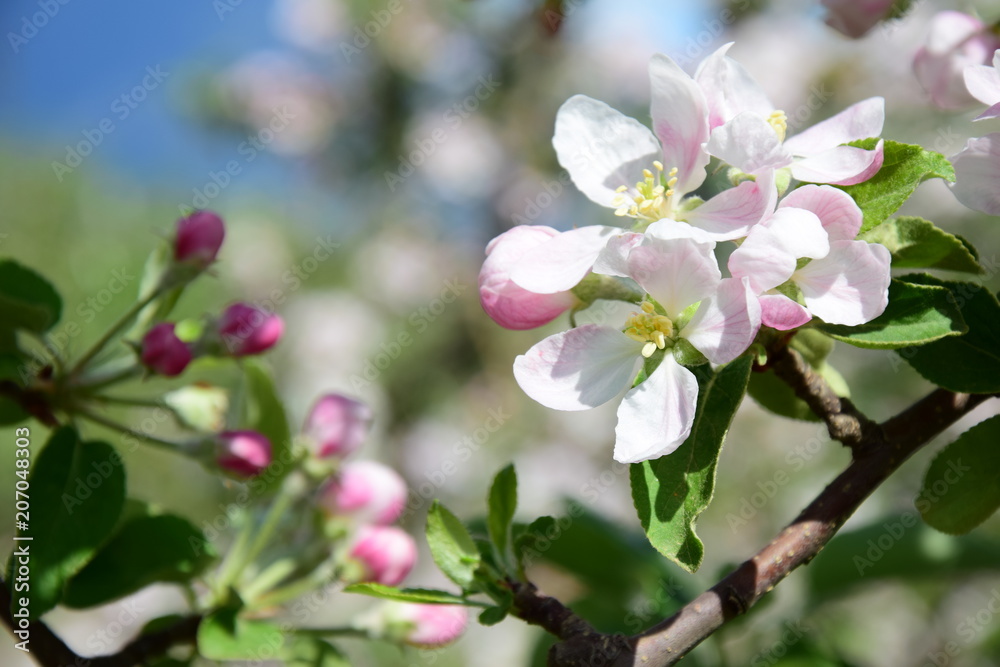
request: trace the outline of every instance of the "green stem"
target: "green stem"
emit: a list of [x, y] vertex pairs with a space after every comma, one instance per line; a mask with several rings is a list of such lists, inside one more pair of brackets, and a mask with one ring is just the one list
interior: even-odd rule
[[337, 570], [328, 563], [324, 563], [319, 566], [308, 575], [285, 586], [273, 590], [253, 602], [253, 608], [261, 608], [279, 605], [299, 597], [331, 581], [337, 581]]
[[292, 631], [296, 634], [300, 635], [317, 637], [332, 636], [340, 636], [364, 638], [371, 638], [369, 631], [363, 629], [346, 626], [338, 626], [327, 628], [294, 628]]
[[294, 499], [294, 495], [289, 488], [289, 484], [284, 484], [268, 511], [254, 540], [244, 556], [240, 560], [234, 576], [236, 576], [257, 558], [267, 545], [280, 521]]
[[129, 324], [140, 312], [144, 308], [161, 295], [163, 289], [153, 289], [149, 295], [133, 304], [75, 364], [69, 374], [71, 378], [79, 375], [95, 356], [101, 352], [110, 340]]
[[81, 383], [75, 387], [80, 391], [86, 393], [91, 393], [108, 386], [113, 385], [141, 374], [144, 369], [138, 363], [111, 373], [103, 377], [95, 378], [89, 382]]
[[236, 539], [229, 550], [218, 570], [218, 577], [213, 587], [217, 599], [221, 599], [238, 575], [244, 561], [248, 544], [255, 527], [255, 522], [248, 516], [244, 515], [242, 525]]
[[265, 593], [295, 571], [298, 565], [294, 559], [286, 558], [275, 562], [266, 568], [248, 584], [241, 589], [241, 597], [245, 600], [252, 600]]
[[126, 434], [149, 443], [160, 448], [166, 449], [175, 453], [182, 451], [182, 445], [179, 443], [163, 439], [147, 434], [135, 431], [121, 424], [103, 416], [93, 412], [86, 408], [78, 406], [72, 406], [71, 412], [88, 420], [124, 434]]

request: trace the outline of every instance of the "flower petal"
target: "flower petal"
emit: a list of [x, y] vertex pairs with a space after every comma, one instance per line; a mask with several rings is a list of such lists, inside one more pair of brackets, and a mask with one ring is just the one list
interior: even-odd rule
[[956, 182], [948, 185], [959, 202], [972, 209], [991, 215], [1000, 215], [1000, 149], [1000, 133], [992, 133], [983, 137], [969, 139], [965, 148], [961, 152], [950, 158], [956, 172]]
[[874, 176], [882, 166], [884, 158], [884, 143], [881, 139], [874, 150], [868, 150], [847, 146], [839, 146], [807, 158], [795, 161], [791, 167], [791, 173], [797, 180], [815, 183], [827, 183], [839, 185], [851, 185], [863, 182]]
[[995, 118], [1000, 116], [1000, 102], [990, 107], [984, 112], [972, 120], [976, 121]]
[[627, 393], [618, 411], [614, 460], [623, 463], [635, 463], [660, 457], [676, 450], [688, 437], [692, 428], [697, 407], [698, 383], [693, 373], [679, 364], [671, 354], [667, 354], [651, 376]]
[[632, 186], [643, 179], [642, 171], [662, 156], [659, 144], [650, 130], [634, 119], [626, 116], [602, 102], [582, 95], [575, 95], [565, 102], [557, 113], [553, 143], [560, 165], [566, 169], [579, 190], [596, 203], [613, 208], [617, 195], [616, 188], [622, 185]]
[[513, 370], [516, 381], [527, 395], [544, 406], [557, 410], [576, 411], [589, 409], [610, 401], [631, 384], [642, 364], [641, 349], [643, 344], [629, 338], [617, 329], [595, 325], [585, 325], [546, 338], [515, 359]]
[[861, 241], [836, 241], [831, 244], [830, 254], [821, 259], [813, 260], [794, 275], [793, 280], [798, 286], [811, 313], [829, 323], [852, 326], [868, 322], [883, 313], [888, 301], [888, 288], [890, 281], [890, 253], [883, 245]]
[[676, 167], [678, 180], [674, 188], [677, 193], [688, 193], [700, 187], [706, 176], [705, 168], [709, 161], [709, 156], [702, 147], [708, 136], [708, 111], [704, 95], [695, 81], [670, 58], [661, 54], [655, 54], [650, 61], [649, 70], [651, 85], [651, 113], [654, 133], [662, 145], [662, 160], [666, 170]]
[[863, 220], [863, 213], [852, 197], [842, 190], [831, 186], [810, 185], [800, 186], [787, 195], [779, 204], [779, 208], [792, 207], [811, 211], [818, 217], [828, 235], [830, 241], [843, 240], [853, 240], [860, 230]]
[[778, 330], [787, 331], [803, 325], [811, 320], [812, 316], [806, 308], [782, 294], [769, 294], [758, 297], [761, 308], [761, 318], [762, 324]]
[[792, 157], [782, 144], [773, 127], [761, 117], [744, 111], [725, 124], [714, 129], [705, 148], [712, 155], [748, 173], [755, 173], [768, 169], [779, 169], [792, 163]]
[[589, 226], [564, 232], [544, 242], [525, 251], [510, 273], [511, 280], [520, 287], [537, 294], [551, 294], [572, 289], [587, 275], [595, 261], [610, 239], [622, 231], [619, 227], [599, 226]]
[[810, 156], [856, 140], [880, 136], [884, 122], [884, 97], [872, 97], [857, 103], [835, 115], [785, 140], [785, 147], [793, 154], [799, 156]]
[[746, 278], [753, 294], [760, 294], [785, 282], [794, 274], [797, 264], [796, 257], [781, 247], [779, 238], [770, 230], [765, 227], [757, 226], [752, 230], [742, 245], [731, 253], [728, 264], [731, 275], [736, 278]]
[[627, 257], [632, 248], [640, 244], [644, 234], [626, 231], [610, 238], [605, 247], [594, 262], [593, 271], [598, 274], [622, 277], [629, 277]]
[[702, 303], [693, 317], [681, 331], [680, 336], [686, 339], [713, 363], [720, 364], [730, 362], [744, 352], [754, 340], [761, 323], [761, 309], [757, 298], [753, 293], [746, 279], [728, 278], [720, 282], [717, 292]]
[[699, 243], [693, 240], [682, 238], [667, 240], [646, 236], [643, 243], [631, 251], [628, 258], [629, 275], [664, 307], [668, 316], [674, 318], [690, 305], [700, 301], [714, 292], [721, 278], [721, 273], [713, 251], [714, 244]]
[[687, 223], [670, 219], [662, 219], [652, 223], [646, 228], [645, 235], [651, 237], [663, 240], [680, 239], [690, 239], [700, 243], [715, 244], [717, 236], [697, 227]]
[[735, 187], [724, 190], [685, 215], [684, 219], [693, 226], [701, 228], [714, 240], [732, 240], [746, 236], [752, 226], [759, 222], [767, 214], [773, 210], [777, 193], [773, 183], [773, 172], [767, 170], [754, 181], [744, 181]]
[[704, 92], [708, 106], [710, 130], [721, 125], [735, 117], [738, 113], [747, 111], [761, 117], [768, 117], [775, 108], [760, 85], [739, 62], [726, 55], [733, 43], [731, 42], [722, 46], [700, 64], [694, 78]]
[[967, 90], [973, 97], [983, 103], [991, 106], [1000, 102], [1000, 73], [996, 66], [978, 65], [965, 67], [963, 76]]
[[775, 235], [779, 247], [796, 258], [818, 258], [826, 255], [830, 248], [828, 235], [819, 218], [811, 211], [793, 207], [786, 207], [778, 210], [761, 224]]

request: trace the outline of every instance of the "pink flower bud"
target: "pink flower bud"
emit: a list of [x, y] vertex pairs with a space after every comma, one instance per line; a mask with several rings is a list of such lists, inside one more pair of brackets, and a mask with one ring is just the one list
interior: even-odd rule
[[406, 483], [396, 471], [380, 463], [372, 461], [357, 461], [343, 465], [336, 476], [321, 491], [320, 504], [332, 514], [350, 517], [359, 523], [387, 525], [398, 519], [405, 506], [407, 491]]
[[421, 648], [435, 648], [449, 644], [459, 638], [465, 630], [468, 620], [467, 608], [458, 605], [414, 604], [400, 603], [393, 613], [394, 618], [412, 624], [411, 628], [404, 636], [403, 642]]
[[272, 447], [270, 441], [263, 435], [255, 431], [243, 430], [222, 432], [216, 438], [216, 449], [215, 456], [216, 464], [221, 468], [234, 474], [239, 477], [253, 477], [259, 474], [272, 462]]
[[479, 287], [481, 304], [488, 315], [502, 327], [515, 330], [531, 329], [550, 322], [577, 302], [576, 296], [569, 292], [560, 292], [553, 294], [540, 294], [529, 291], [512, 282], [510, 278], [513, 267], [525, 252], [558, 235], [558, 231], [549, 227], [524, 225], [515, 227], [493, 239], [486, 248], [487, 257], [479, 274]]
[[862, 37], [880, 21], [888, 17], [896, 0], [822, 0], [822, 4], [829, 10], [825, 22], [831, 27], [849, 37], [856, 38]]
[[412, 537], [400, 528], [391, 526], [365, 526], [359, 529], [349, 555], [365, 569], [361, 581], [377, 583], [390, 586], [396, 586], [408, 575], [415, 563], [417, 555], [417, 547]]
[[175, 325], [172, 323], [161, 323], [151, 328], [143, 338], [141, 348], [141, 361], [144, 366], [161, 375], [169, 377], [177, 376], [185, 369], [192, 359], [192, 354], [188, 346], [174, 334]]
[[218, 215], [209, 211], [197, 211], [178, 221], [174, 247], [174, 259], [178, 262], [188, 262], [205, 268], [214, 261], [223, 241], [225, 234], [224, 223]]
[[373, 418], [370, 408], [363, 403], [339, 394], [328, 394], [321, 397], [315, 404], [306, 420], [303, 432], [304, 436], [309, 440], [315, 455], [321, 458], [332, 457], [346, 457], [358, 449], [364, 440]]
[[218, 328], [225, 350], [232, 356], [237, 357], [258, 354], [274, 346], [282, 336], [284, 324], [280, 317], [262, 309], [243, 303], [237, 303], [228, 307], [219, 319]]
[[917, 79], [929, 94], [934, 104], [943, 109], [959, 109], [973, 104], [976, 100], [967, 90], [964, 78], [964, 71], [967, 66], [989, 64], [996, 49], [1000, 48], [1000, 38], [978, 19], [964, 13], [953, 11], [944, 11], [936, 14], [932, 19], [927, 42], [915, 55], [913, 65]]

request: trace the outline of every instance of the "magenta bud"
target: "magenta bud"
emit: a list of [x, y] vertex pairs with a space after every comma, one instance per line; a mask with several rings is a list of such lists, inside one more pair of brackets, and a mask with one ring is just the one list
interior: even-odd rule
[[340, 394], [326, 394], [316, 401], [305, 422], [303, 432], [316, 456], [320, 458], [335, 457], [344, 458], [358, 449], [363, 442], [370, 427], [373, 418], [370, 408], [365, 404]]
[[176, 376], [183, 372], [192, 359], [192, 354], [188, 346], [174, 334], [175, 325], [171, 323], [161, 323], [151, 328], [143, 337], [140, 356], [142, 364], [157, 374], [169, 377]]
[[465, 607], [456, 605], [421, 604], [400, 603], [392, 611], [393, 619], [409, 623], [410, 628], [402, 638], [405, 643], [422, 648], [434, 648], [444, 646], [458, 639], [465, 630], [468, 620], [468, 613]]
[[478, 278], [481, 305], [491, 319], [504, 328], [515, 330], [531, 329], [548, 323], [577, 303], [576, 297], [568, 291], [551, 294], [534, 293], [515, 284], [510, 277], [514, 266], [525, 252], [558, 235], [557, 231], [549, 227], [524, 225], [513, 228], [490, 241], [486, 250], [487, 255]]
[[259, 354], [274, 346], [282, 336], [284, 325], [282, 319], [275, 314], [245, 303], [237, 303], [228, 307], [218, 320], [218, 333], [222, 339], [224, 350], [231, 356], [238, 357]]
[[253, 477], [261, 473], [272, 461], [272, 447], [270, 441], [263, 435], [255, 431], [243, 430], [222, 432], [216, 436], [216, 443], [215, 460], [217, 465], [224, 470], [244, 478]]
[[392, 526], [364, 526], [359, 529], [349, 554], [351, 558], [362, 566], [364, 570], [361, 581], [378, 583], [389, 586], [396, 586], [408, 575], [415, 563], [417, 555], [417, 547], [412, 537], [400, 528]]
[[197, 211], [178, 221], [174, 245], [174, 261], [194, 264], [204, 268], [214, 262], [225, 236], [225, 228], [222, 219], [215, 213], [208, 211]]
[[388, 525], [398, 519], [404, 509], [408, 488], [402, 477], [392, 468], [374, 461], [358, 461], [344, 464], [335, 477], [330, 480], [320, 493], [319, 504], [332, 515], [349, 517], [360, 524]]

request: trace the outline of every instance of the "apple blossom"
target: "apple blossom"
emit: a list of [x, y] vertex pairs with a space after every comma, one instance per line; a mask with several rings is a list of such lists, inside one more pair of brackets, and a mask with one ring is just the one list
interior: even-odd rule
[[143, 337], [140, 350], [140, 358], [143, 365], [147, 368], [161, 375], [168, 377], [174, 377], [183, 372], [192, 359], [192, 353], [189, 347], [175, 335], [175, 324], [165, 322], [154, 326]]
[[215, 439], [215, 462], [220, 468], [239, 477], [253, 477], [259, 474], [272, 462], [272, 447], [270, 441], [262, 434], [252, 430], [223, 431]]
[[[723, 279], [713, 252], [714, 242], [683, 237], [683, 225], [660, 223], [652, 224], [641, 238], [626, 234], [607, 247], [599, 261], [600, 269], [635, 280], [649, 296], [620, 329], [589, 324], [544, 339], [514, 361], [514, 375], [519, 385], [533, 399], [550, 408], [571, 411], [590, 409], [609, 401], [628, 388], [619, 410], [614, 459], [627, 464], [668, 455], [685, 441], [693, 425], [698, 389], [696, 378], [681, 362], [727, 363], [743, 353], [751, 343], [760, 325], [760, 308], [745, 279]], [[649, 359], [660, 362], [644, 381], [631, 387], [640, 369]]]
[[468, 623], [468, 610], [462, 605], [418, 604], [395, 602], [389, 602], [380, 611], [384, 624], [393, 628], [393, 635], [398, 636], [400, 641], [421, 648], [437, 648], [452, 643], [462, 635]]
[[284, 325], [280, 317], [275, 314], [245, 303], [237, 303], [228, 307], [221, 316], [217, 325], [226, 352], [235, 357], [259, 354], [273, 347], [282, 336]]
[[178, 221], [176, 234], [174, 242], [174, 259], [178, 262], [190, 263], [203, 268], [214, 262], [225, 236], [225, 228], [222, 219], [215, 213], [208, 211], [197, 211]]
[[319, 504], [331, 514], [337, 516], [347, 516], [359, 523], [367, 523], [387, 525], [395, 521], [401, 514], [405, 504], [407, 492], [406, 483], [399, 474], [389, 467], [374, 461], [357, 461], [344, 464], [322, 489], [320, 493]]
[[1000, 172], [1000, 133], [992, 133], [982, 137], [969, 139], [964, 149], [950, 159], [954, 167], [956, 180], [948, 185], [956, 198], [964, 205], [972, 209], [991, 215], [1000, 215], [1000, 187], [997, 176]]
[[1000, 37], [978, 19], [965, 13], [954, 11], [944, 11], [935, 15], [931, 21], [930, 32], [926, 43], [915, 55], [913, 65], [917, 79], [929, 94], [934, 104], [944, 109], [959, 109], [967, 106], [976, 101], [966, 88], [963, 72], [970, 66], [980, 66], [990, 62], [994, 53], [1000, 46]]
[[408, 575], [415, 563], [417, 555], [417, 547], [412, 537], [400, 528], [391, 526], [363, 526], [358, 531], [349, 552], [349, 557], [364, 569], [360, 581], [377, 583], [389, 586], [396, 586]]
[[313, 406], [305, 421], [303, 432], [304, 439], [314, 455], [320, 458], [336, 457], [343, 458], [357, 450], [362, 444], [372, 423], [373, 415], [368, 405], [346, 396], [332, 393], [321, 396]]
[[994, 52], [992, 66], [982, 65], [970, 65], [964, 71], [964, 80], [968, 91], [976, 99], [990, 107], [973, 120], [981, 120], [995, 118], [1000, 116], [1000, 53]]

